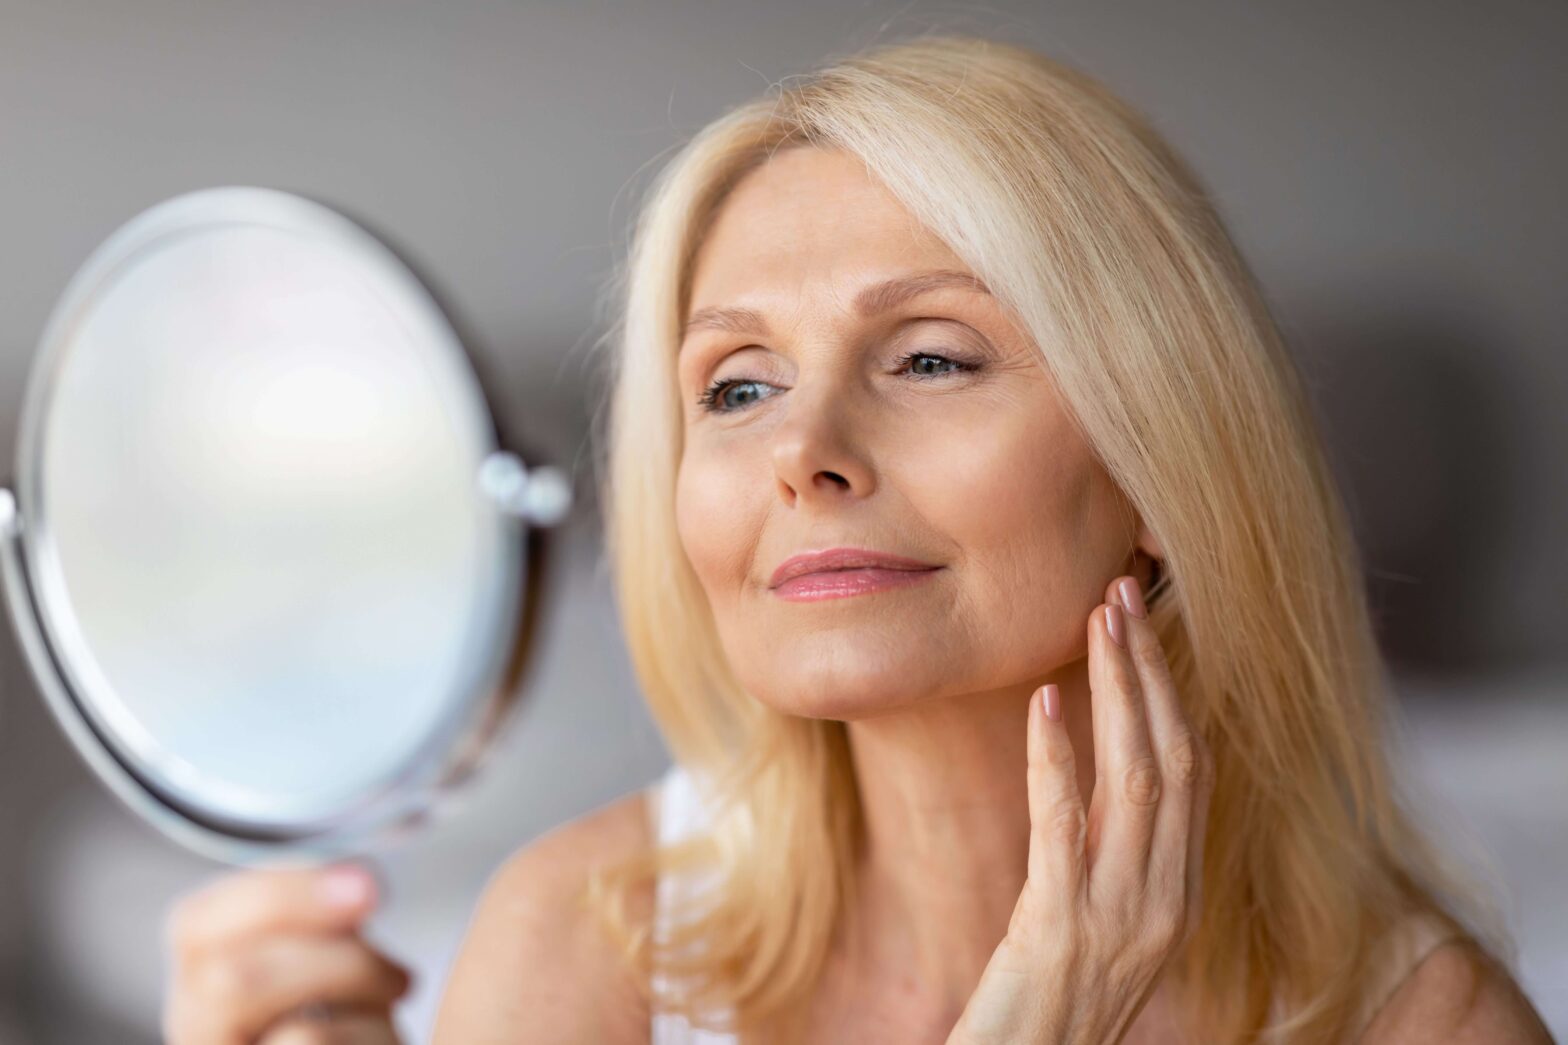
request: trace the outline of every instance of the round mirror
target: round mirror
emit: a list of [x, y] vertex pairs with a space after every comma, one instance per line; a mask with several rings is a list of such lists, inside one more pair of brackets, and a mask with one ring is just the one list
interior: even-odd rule
[[48, 323], [23, 402], [14, 495], [0, 489], [6, 595], [22, 646], [45, 698], [75, 746], [115, 793], [182, 843], [235, 863], [285, 849], [323, 855], [371, 847], [425, 815], [439, 791], [467, 774], [515, 694], [538, 606], [542, 527], [564, 518], [570, 493], [558, 472], [529, 468], [501, 439], [479, 379], [450, 319], [406, 263], [359, 225], [315, 202], [274, 190], [226, 187], [177, 197], [142, 214], [108, 238], [73, 279]]

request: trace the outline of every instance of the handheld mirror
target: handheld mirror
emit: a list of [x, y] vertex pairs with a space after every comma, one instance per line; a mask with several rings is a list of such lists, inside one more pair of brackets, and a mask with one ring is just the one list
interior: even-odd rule
[[176, 197], [137, 216], [103, 243], [69, 284], [45, 328], [23, 401], [14, 491], [0, 489], [0, 559], [12, 622], [41, 692], [71, 742], [104, 783], [136, 811], [184, 845], [230, 863], [258, 863], [277, 854], [321, 856], [372, 849], [422, 819], [440, 792], [467, 775], [514, 699], [539, 607], [544, 528], [566, 517], [571, 491], [558, 471], [529, 467], [502, 439], [475, 370], [447, 312], [391, 248], [336, 211], [295, 195], [259, 188], [219, 188]]

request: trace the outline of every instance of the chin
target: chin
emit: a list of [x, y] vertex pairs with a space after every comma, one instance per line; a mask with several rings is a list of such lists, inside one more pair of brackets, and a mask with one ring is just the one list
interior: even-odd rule
[[781, 670], [765, 679], [743, 680], [747, 691], [760, 702], [781, 713], [809, 718], [848, 721], [871, 718], [905, 709], [918, 701], [928, 688], [914, 681], [906, 664], [897, 672], [885, 669], [848, 672], [841, 670], [808, 672]]
[[846, 699], [842, 694], [816, 694], [803, 699], [796, 695], [781, 699], [757, 698], [779, 712], [797, 717], [848, 722], [873, 718], [899, 710], [911, 703], [906, 699], [880, 698], [876, 699]]

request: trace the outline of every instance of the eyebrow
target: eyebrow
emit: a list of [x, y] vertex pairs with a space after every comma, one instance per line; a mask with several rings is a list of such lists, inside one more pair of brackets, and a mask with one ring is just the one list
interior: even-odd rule
[[[985, 284], [971, 273], [953, 270], [938, 270], [905, 276], [896, 277], [870, 285], [859, 292], [854, 303], [855, 311], [864, 318], [885, 312], [920, 294], [939, 289], [962, 287], [988, 295], [992, 292]], [[709, 306], [694, 311], [684, 324], [680, 336], [682, 342], [693, 332], [700, 329], [709, 329], [744, 335], [772, 336], [766, 321], [757, 310], [737, 307]]]

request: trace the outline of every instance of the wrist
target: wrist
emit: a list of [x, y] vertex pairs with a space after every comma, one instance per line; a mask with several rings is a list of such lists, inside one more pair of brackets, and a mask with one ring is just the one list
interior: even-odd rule
[[1071, 980], [1056, 963], [1041, 960], [1037, 951], [1004, 941], [994, 953], [984, 973], [985, 993], [974, 996], [945, 1040], [945, 1045], [1076, 1045], [1072, 1031]]

